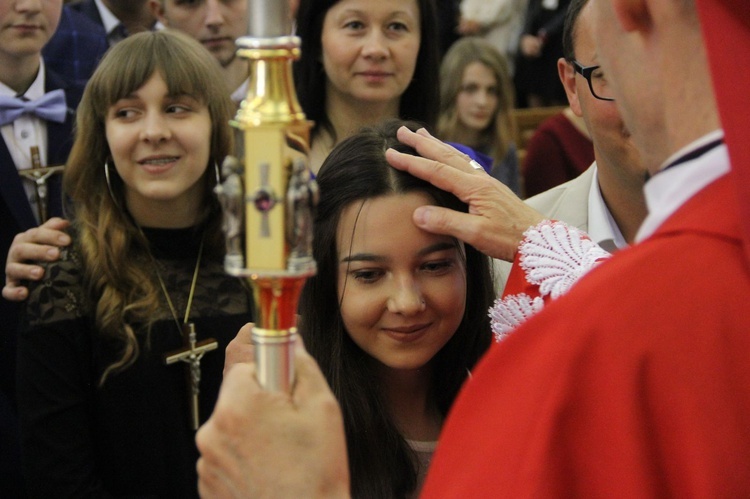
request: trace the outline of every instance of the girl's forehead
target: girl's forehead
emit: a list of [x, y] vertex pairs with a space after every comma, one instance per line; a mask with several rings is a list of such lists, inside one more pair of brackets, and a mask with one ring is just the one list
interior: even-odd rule
[[110, 106], [121, 99], [127, 98], [141, 91], [148, 85], [153, 85], [164, 86], [166, 94], [171, 97], [187, 96], [204, 103], [207, 101], [207, 96], [202, 93], [200, 87], [188, 79], [171, 75], [159, 66], [156, 66], [152, 72], [139, 83], [134, 82], [126, 87], [124, 86], [112, 95]]
[[410, 219], [413, 212], [407, 209], [408, 206], [435, 205], [435, 201], [431, 196], [424, 192], [415, 190], [410, 192], [402, 193], [389, 193], [374, 197], [360, 199], [350, 202], [343, 208], [341, 217], [339, 221], [339, 227], [344, 223], [346, 218], [356, 214], [357, 218], [361, 218], [365, 215], [370, 216], [373, 214], [378, 215], [385, 213], [389, 213], [396, 218], [406, 218]]
[[355, 248], [359, 250], [377, 248], [382, 252], [394, 247], [404, 248], [406, 243], [432, 241], [441, 239], [452, 240], [446, 236], [439, 236], [425, 232], [413, 223], [413, 211], [420, 206], [436, 204], [426, 192], [414, 191], [403, 194], [390, 194], [356, 201], [348, 204], [341, 213], [337, 229], [337, 248], [343, 252]]

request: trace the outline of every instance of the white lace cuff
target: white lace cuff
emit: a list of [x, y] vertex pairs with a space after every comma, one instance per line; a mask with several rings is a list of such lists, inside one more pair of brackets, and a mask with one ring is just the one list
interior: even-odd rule
[[521, 266], [525, 272], [527, 281], [531, 284], [539, 286], [541, 297], [549, 295], [552, 300], [564, 295], [576, 281], [603, 259], [607, 258], [611, 255], [589, 239], [586, 233], [574, 227], [569, 226], [562, 222], [546, 220], [526, 231], [519, 249]]
[[510, 295], [502, 299], [496, 300], [494, 306], [490, 308], [489, 315], [491, 319], [491, 327], [496, 341], [499, 342], [515, 329], [519, 325], [543, 308], [544, 302], [541, 297], [531, 297], [524, 293], [514, 295]]
[[494, 334], [497, 341], [501, 340], [516, 327], [543, 308], [545, 300], [558, 298], [567, 292], [574, 283], [600, 262], [612, 256], [591, 240], [585, 232], [558, 221], [546, 220], [524, 232], [524, 238], [519, 247], [517, 261], [523, 271], [526, 283], [537, 288], [535, 293], [511, 293], [496, 301], [489, 313]]

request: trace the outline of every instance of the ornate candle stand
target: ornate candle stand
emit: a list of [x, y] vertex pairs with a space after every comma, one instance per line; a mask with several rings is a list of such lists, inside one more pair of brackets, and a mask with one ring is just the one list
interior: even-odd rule
[[288, 2], [281, 0], [249, 0], [250, 35], [236, 40], [238, 56], [250, 61], [248, 93], [231, 125], [237, 129], [241, 138], [238, 157], [228, 157], [222, 166], [222, 182], [217, 188], [224, 210], [224, 227], [227, 243], [225, 270], [231, 275], [245, 278], [252, 287], [255, 303], [256, 324], [252, 334], [260, 384], [269, 391], [289, 391], [293, 380], [293, 347], [296, 335], [296, 315], [299, 296], [306, 279], [317, 271], [312, 255], [312, 219], [318, 196], [317, 186], [307, 166], [310, 124], [299, 106], [291, 72], [292, 62], [300, 56], [300, 38], [288, 35]]

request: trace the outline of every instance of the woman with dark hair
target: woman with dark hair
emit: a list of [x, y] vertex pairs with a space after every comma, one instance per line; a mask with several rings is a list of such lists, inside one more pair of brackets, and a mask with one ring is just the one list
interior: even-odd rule
[[223, 270], [224, 242], [221, 208], [212, 191], [217, 181], [216, 163], [232, 151], [232, 134], [228, 124], [232, 108], [215, 60], [197, 41], [183, 34], [167, 30], [136, 34], [120, 42], [106, 54], [87, 86], [77, 112], [76, 139], [64, 172], [63, 187], [70, 201], [71, 243], [59, 261], [46, 264], [43, 280], [32, 283], [19, 343], [18, 384], [25, 473], [31, 497], [88, 496], [197, 497], [194, 431], [212, 412], [222, 377], [225, 346], [243, 324], [252, 319], [252, 298], [240, 280], [228, 276]]
[[387, 164], [385, 153], [388, 148], [415, 155], [416, 151], [398, 142], [396, 132], [403, 122], [389, 121], [378, 127], [364, 130], [340, 143], [325, 160], [318, 177], [321, 196], [314, 227], [314, 253], [319, 273], [307, 282], [300, 301], [301, 332], [308, 350], [315, 357], [343, 408], [353, 497], [409, 497], [418, 494], [443, 421], [469, 371], [491, 343], [491, 333], [487, 311], [494, 298], [489, 259], [474, 248], [450, 237], [433, 235], [416, 228], [410, 216], [416, 207], [427, 204], [467, 210], [457, 198]]
[[307, 117], [315, 123], [312, 133], [311, 167], [316, 173], [327, 155], [337, 143], [366, 126], [374, 125], [389, 117], [415, 120], [427, 126], [435, 125], [438, 109], [438, 80], [439, 58], [434, 0], [301, 0], [296, 14], [296, 34], [301, 38], [302, 56], [294, 65], [294, 75], [299, 101]]

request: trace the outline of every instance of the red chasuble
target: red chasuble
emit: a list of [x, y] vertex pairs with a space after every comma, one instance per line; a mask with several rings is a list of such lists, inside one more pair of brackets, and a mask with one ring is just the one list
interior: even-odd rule
[[547, 305], [545, 309], [489, 351], [462, 392], [446, 422], [422, 497], [750, 497], [750, 270], [743, 254], [735, 186], [731, 172], [699, 192], [668, 219], [652, 237], [618, 254], [583, 278], [567, 295]]
[[735, 186], [741, 199], [740, 204], [741, 219], [744, 225], [745, 248], [746, 256], [750, 260], [750, 142], [747, 135], [748, 127], [748, 109], [750, 109], [750, 93], [748, 89], [750, 82], [750, 3], [746, 0], [696, 0], [701, 22], [701, 26], [710, 64], [715, 97], [717, 102], [734, 173], [737, 180]]

